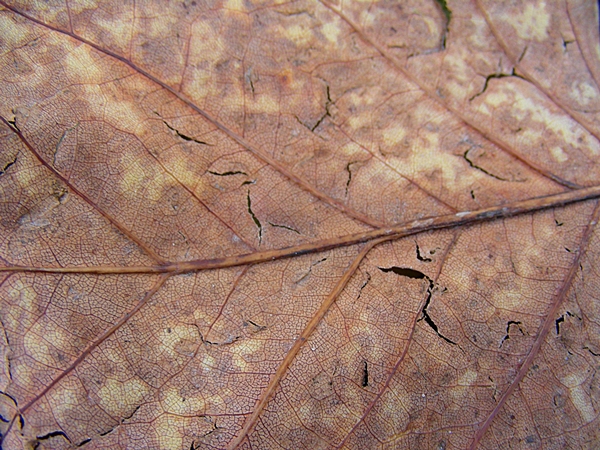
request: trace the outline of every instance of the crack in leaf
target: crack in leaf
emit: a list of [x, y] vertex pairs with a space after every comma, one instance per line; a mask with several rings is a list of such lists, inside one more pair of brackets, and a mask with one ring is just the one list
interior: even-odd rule
[[[423, 307], [423, 315], [424, 317], [420, 320], [425, 320], [426, 323], [428, 318], [424, 316], [426, 313], [428, 317], [427, 308], [429, 306], [429, 302], [431, 299], [432, 293], [434, 288], [432, 280], [427, 276], [425, 274], [421, 273], [424, 276], [418, 276], [417, 271], [413, 271], [416, 273], [410, 273], [398, 274], [409, 278], [420, 279], [425, 279], [429, 280], [428, 296], [427, 301]], [[493, 218], [502, 217], [502, 213], [491, 211], [482, 213], [477, 217], [482, 219], [489, 218]], [[255, 222], [255, 224], [258, 219], [254, 215], [251, 208], [250, 193], [248, 190], [248, 212], [252, 215]], [[172, 263], [168, 262], [160, 265], [163, 269], [168, 269], [166, 268], [172, 269], [176, 263], [170, 264]], [[370, 276], [367, 271], [367, 279], [361, 288], [361, 292], [359, 292], [359, 298], [363, 288], [366, 286], [370, 279]], [[365, 360], [364, 365], [364, 371], [367, 375], [366, 377], [367, 379], [366, 385], [368, 385], [368, 379], [367, 363]], [[335, 246], [344, 245], [339, 241], [332, 243], [330, 242], [326, 245]], [[206, 267], [201, 265], [193, 266], [192, 270], [201, 270]], [[305, 249], [297, 251], [294, 255], [301, 254], [310, 251]], [[273, 260], [276, 257], [285, 257], [283, 253], [277, 253], [276, 256], [273, 256]], [[262, 234], [262, 226], [259, 229], [259, 242]], [[422, 260], [419, 257], [419, 249], [417, 245], [417, 259]], [[437, 0], [440, 5], [442, 1], [445, 7], [445, 0]], [[177, 269], [173, 269], [173, 271], [180, 270], [185, 266], [181, 266]], [[350, 181], [349, 179], [346, 188], [346, 194], [347, 196], [348, 186]], [[507, 335], [508, 335], [510, 324], [507, 327]], [[446, 445], [446, 441], [439, 441], [443, 444]], [[352, 175], [348, 169], [349, 175], [350, 179]], [[307, 339], [304, 334], [301, 339]], [[474, 198], [473, 192], [471, 191], [472, 198]], [[263, 209], [261, 214], [266, 214]], [[316, 251], [314, 246], [311, 251]], [[194, 443], [193, 441], [191, 447], [194, 448]], [[371, 236], [367, 239], [373, 239], [373, 236]], [[428, 319], [432, 322], [434, 321], [431, 318]], [[445, 44], [445, 36], [444, 38], [444, 46]], [[398, 236], [393, 237], [398, 239]], [[582, 263], [579, 263], [580, 268]], [[206, 434], [209, 434], [213, 431], [211, 431]], [[325, 118], [323, 117], [320, 119], [322, 120]], [[449, 22], [449, 17], [447, 17], [447, 18]], [[0, 273], [2, 270], [0, 267]], [[28, 406], [32, 406], [29, 403]], [[319, 125], [317, 124], [315, 128]], [[273, 226], [277, 226], [272, 224], [271, 224]], [[407, 270], [412, 270], [411, 268]], [[275, 374], [276, 379], [277, 374]], [[240, 257], [243, 258], [243, 255]], [[217, 261], [217, 258], [214, 259]], [[448, 25], [446, 28], [448, 29]], [[437, 332], [437, 328], [435, 331]], [[216, 429], [216, 422], [215, 427]], [[329, 97], [329, 91], [328, 94]], [[259, 224], [260, 227], [260, 221]], [[461, 214], [463, 213], [458, 213]], [[159, 266], [154, 266], [157, 267]], [[439, 331], [438, 334], [439, 336]], [[363, 379], [364, 381], [364, 376]]]
[[519, 78], [525, 80], [524, 76], [517, 74], [514, 66], [510, 74], [504, 73], [495, 73], [491, 74], [486, 77], [484, 85], [481, 91], [469, 98], [469, 101], [473, 101], [472, 100], [486, 92], [490, 82], [493, 79], [499, 79], [503, 78], [514, 77]]
[[255, 332], [259, 332], [263, 331], [267, 329], [267, 326], [261, 325], [259, 325], [253, 321], [248, 319], [246, 322], [256, 328]]
[[297, 280], [295, 282], [296, 285], [308, 277], [311, 273], [313, 267], [327, 260], [327, 258], [324, 258], [322, 259], [311, 264], [311, 265], [306, 273], [301, 277]]
[[520, 63], [523, 59], [528, 49], [528, 46], [525, 46], [523, 50], [517, 60], [518, 63]]
[[[213, 428], [202, 435], [202, 438], [205, 438], [213, 434], [226, 429], [226, 427], [221, 427], [217, 425], [216, 420], [211, 420], [210, 416], [204, 415], [200, 417], [206, 418], [211, 424]], [[197, 447], [195, 446], [196, 442], [196, 440], [192, 440], [189, 450], [199, 450], [204, 447], [202, 442], [198, 442]]]
[[0, 176], [4, 175], [9, 168], [14, 165], [17, 161], [17, 157], [15, 156], [12, 160], [5, 164], [3, 168], [1, 169], [0, 170]]
[[384, 57], [388, 63], [414, 83], [434, 101], [457, 117], [467, 125], [488, 141], [496, 145], [504, 152], [512, 156], [542, 176], [571, 189], [582, 188], [578, 184], [562, 178], [536, 165], [534, 161], [530, 161], [514, 151], [502, 140], [485, 132], [476, 122], [468, 118], [460, 109], [453, 106], [445, 100], [445, 94], [438, 88], [433, 90], [425, 83], [411, 73], [404, 64], [401, 63], [381, 45], [368, 34], [364, 32], [362, 28], [347, 15], [343, 12], [341, 8], [328, 0], [320, 0], [321, 3], [337, 15], [355, 30], [361, 40], [378, 51]]
[[420, 249], [419, 245], [417, 243], [416, 248], [416, 256], [419, 261], [426, 262], [432, 262], [432, 258], [427, 257], [422, 255]]
[[330, 106], [334, 103], [331, 99], [330, 94], [330, 90], [329, 85], [326, 85], [326, 95], [327, 97], [325, 105], [325, 112], [317, 121], [312, 127], [303, 122], [298, 116], [295, 116], [296, 120], [301, 124], [314, 133], [314, 132], [325, 119], [327, 117], [331, 117], [330, 110], [329, 111]]
[[555, 327], [557, 336], [560, 335], [560, 327], [561, 323], [565, 322], [567, 318], [573, 317], [579, 320], [582, 320], [578, 316], [574, 314], [569, 311], [567, 311], [562, 315], [555, 320]]
[[167, 122], [164, 119], [163, 122], [166, 126], [170, 130], [175, 132], [177, 136], [186, 141], [194, 142], [200, 144], [210, 146], [214, 145], [194, 138], [193, 138], [182, 133]]
[[247, 173], [246, 173], [242, 171], [228, 171], [220, 173], [209, 170], [208, 169], [207, 173], [217, 176], [224, 177], [224, 176], [243, 175], [247, 176]]
[[67, 440], [70, 443], [72, 443], [71, 439], [69, 438], [65, 432], [61, 430], [56, 430], [58, 431], [53, 431], [46, 434], [40, 436], [36, 436], [36, 440], [39, 441], [51, 439], [51, 438], [60, 436]]
[[567, 46], [575, 42], [575, 40], [566, 40], [563, 36], [562, 39], [562, 43], [564, 51], [567, 52]]
[[345, 188], [345, 197], [347, 197], [348, 196], [349, 186], [351, 182], [352, 178], [352, 172], [351, 167], [352, 165], [360, 163], [360, 161], [351, 161], [346, 165], [345, 169], [348, 173], [348, 177]]
[[362, 382], [361, 384], [363, 388], [369, 386], [369, 381], [368, 362], [366, 361], [364, 361], [363, 373]]
[[449, 27], [452, 16], [452, 11], [448, 8], [446, 0], [435, 0], [436, 4], [440, 7], [445, 18], [445, 29], [442, 37], [441, 48], [443, 51], [446, 47], [446, 42], [447, 36], [449, 32]]
[[437, 326], [429, 314], [428, 309], [432, 296], [435, 284], [431, 278], [422, 272], [411, 268], [394, 266], [389, 268], [378, 267], [383, 273], [392, 272], [398, 275], [414, 279], [424, 279], [428, 281], [427, 296], [422, 311], [422, 316], [419, 320], [424, 320], [440, 338], [453, 345], [456, 345], [456, 343], [440, 333]]
[[269, 225], [273, 227], [285, 229], [296, 233], [298, 234], [302, 234], [299, 231], [294, 228], [284, 225], [279, 224], [275, 224], [269, 221]]
[[514, 321], [512, 320], [507, 322], [506, 331], [506, 333], [501, 342], [499, 346], [500, 349], [503, 346], [504, 342], [510, 339], [510, 334], [511, 326], [517, 326], [518, 330], [520, 331], [521, 335], [525, 335], [524, 331], [523, 330], [520, 325], [523, 323], [520, 321]]
[[78, 122], [72, 127], [67, 129], [63, 132], [56, 145], [53, 154], [53, 160], [52, 164], [55, 168], [56, 166], [56, 159], [59, 149], [62, 144], [62, 143], [69, 132], [75, 129], [79, 126], [79, 122]]
[[20, 133], [21, 131], [18, 126], [17, 123], [17, 119], [15, 116], [12, 120], [8, 120], [8, 119], [5, 120], [11, 129], [17, 133]]
[[475, 147], [470, 148], [464, 152], [463, 157], [472, 168], [476, 169], [489, 176], [501, 181], [512, 181], [498, 176], [490, 172], [474, 163], [468, 156], [468, 153]]
[[246, 265], [309, 254], [361, 243], [393, 240], [430, 231], [471, 225], [496, 219], [513, 217], [555, 207], [600, 197], [600, 185], [587, 188], [519, 201], [513, 203], [472, 211], [464, 211], [457, 213], [420, 219], [390, 227], [336, 237], [283, 248], [228, 256], [219, 258], [160, 263], [159, 265], [122, 267], [123, 266], [65, 266], [61, 267], [49, 266], [44, 267], [34, 266], [0, 266], [0, 272], [78, 273], [110, 274], [145, 273], [179, 274], [188, 272]]
[[247, 209], [258, 229], [259, 243], [259, 245], [262, 241], [262, 233], [263, 229], [261, 223], [254, 213], [252, 209], [251, 199], [250, 195], [250, 191], [248, 189], [247, 196]]
[[357, 300], [361, 298], [362, 292], [363, 290], [371, 280], [371, 276], [369, 272], [366, 272], [366, 278], [359, 290], [358, 297], [357, 295]]

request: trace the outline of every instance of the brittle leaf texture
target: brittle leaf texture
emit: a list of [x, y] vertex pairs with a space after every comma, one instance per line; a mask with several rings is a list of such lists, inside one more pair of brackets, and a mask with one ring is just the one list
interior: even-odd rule
[[597, 2], [586, 0], [313, 0], [53, 1], [0, 0], [0, 436], [3, 449], [588, 449], [600, 447], [600, 125], [600, 52]]

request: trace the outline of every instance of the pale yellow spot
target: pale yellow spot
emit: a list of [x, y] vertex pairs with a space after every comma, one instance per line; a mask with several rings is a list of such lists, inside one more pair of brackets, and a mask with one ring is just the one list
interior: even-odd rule
[[488, 26], [483, 16], [479, 15], [473, 14], [470, 20], [474, 27], [474, 29], [469, 35], [468, 39], [471, 47], [478, 48], [482, 48], [482, 46], [486, 44], [486, 41], [481, 37], [486, 35], [488, 28]]
[[512, 11], [510, 15], [505, 15], [502, 19], [506, 21], [514, 27], [518, 35], [522, 39], [527, 40], [534, 39], [538, 41], [542, 41], [548, 38], [548, 29], [550, 22], [550, 15], [546, 10], [546, 2], [542, 1], [536, 5], [527, 4], [524, 9], [520, 14], [516, 14]]
[[450, 80], [452, 81], [447, 82], [445, 86], [445, 90], [451, 97], [456, 98], [464, 98], [467, 93], [464, 86], [454, 80]]
[[120, 192], [121, 192], [130, 196], [135, 197], [138, 192], [146, 182], [146, 174], [139, 161], [134, 161], [133, 163], [124, 167], [123, 174], [120, 185]]
[[106, 15], [94, 15], [94, 24], [108, 33], [115, 39], [127, 39], [131, 34], [132, 22], [129, 20], [115, 20], [114, 16]]
[[14, 380], [19, 380], [19, 383], [23, 386], [35, 386], [40, 380], [34, 379], [35, 373], [31, 369], [30, 365], [26, 364], [11, 364], [11, 370], [10, 372]]
[[329, 22], [322, 27], [322, 32], [325, 37], [332, 43], [337, 43], [339, 36], [341, 32], [339, 25], [337, 23]]
[[587, 423], [591, 422], [596, 418], [597, 414], [594, 408], [589, 395], [582, 386], [587, 376], [584, 372], [571, 374], [565, 377], [560, 381], [569, 389], [571, 400], [583, 418]]
[[[8, 294], [11, 304], [18, 305], [20, 309], [26, 311], [30, 311], [34, 310], [33, 306], [36, 299], [37, 295], [34, 289], [29, 285], [24, 283], [20, 280], [16, 280], [16, 281], [11, 289], [9, 289]], [[13, 317], [12, 315], [6, 317]]]
[[219, 394], [207, 397], [205, 402], [206, 406], [206, 410], [215, 409], [225, 404], [225, 400], [223, 399], [229, 398], [236, 397], [236, 394], [232, 392], [229, 388], [225, 388], [219, 387]]
[[562, 148], [561, 148], [557, 146], [550, 148], [550, 150], [554, 159], [560, 163], [564, 162], [568, 160], [568, 155], [564, 152]]
[[203, 193], [204, 188], [204, 184], [201, 178], [198, 174], [191, 170], [187, 168], [187, 165], [183, 164], [178, 164], [173, 172], [174, 177], [180, 182], [187, 187], [191, 189], [194, 193], [199, 194]]
[[394, 146], [405, 138], [406, 132], [404, 128], [400, 126], [389, 128], [385, 129], [382, 133], [383, 142], [389, 146]]
[[491, 92], [485, 96], [485, 102], [489, 105], [493, 107], [496, 107], [506, 102], [507, 102], [508, 98], [507, 94], [503, 91], [501, 90], [497, 90], [492, 92]]
[[77, 391], [68, 386], [62, 386], [56, 391], [50, 393], [49, 395], [51, 404], [52, 404], [53, 413], [59, 417], [71, 414], [74, 408], [80, 405], [80, 399], [78, 398]]
[[579, 141], [588, 133], [580, 127], [574, 120], [567, 116], [557, 115], [553, 115], [554, 120], [548, 120], [548, 128], [564, 139], [564, 141], [574, 147], [591, 154], [593, 157], [600, 153], [599, 145], [597, 139], [587, 139], [584, 145]]
[[126, 195], [132, 198], [139, 199], [143, 197], [144, 201], [156, 202], [160, 200], [167, 186], [167, 180], [165, 175], [157, 171], [148, 172], [148, 168], [143, 166], [148, 163], [138, 159], [133, 162], [128, 164], [123, 164], [122, 171], [123, 175], [120, 182], [121, 192]]
[[570, 389], [570, 396], [573, 403], [587, 424], [596, 419], [597, 414], [594, 408], [589, 395], [581, 386], [578, 386]]
[[419, 17], [423, 20], [427, 27], [429, 32], [429, 35], [433, 37], [434, 36], [438, 36], [440, 32], [438, 24], [432, 17], [426, 16]]
[[161, 39], [171, 31], [171, 30], [181, 28], [180, 19], [176, 15], [166, 14], [161, 14], [154, 20], [148, 20], [144, 21], [144, 34], [149, 37]]
[[199, 308], [194, 311], [194, 318], [196, 322], [205, 322], [209, 320], [210, 319], [209, 315], [204, 312], [204, 311]]
[[60, 348], [71, 341], [71, 336], [61, 329], [55, 328], [45, 327], [39, 323], [35, 330], [26, 334], [24, 340], [24, 346], [27, 354], [40, 363], [55, 366], [60, 363], [52, 356], [56, 354], [56, 349]]
[[303, 46], [312, 40], [313, 36], [312, 31], [307, 27], [300, 25], [296, 24], [288, 27], [283, 28], [283, 35], [295, 43], [299, 46]]
[[[556, 114], [551, 112], [541, 104], [535, 103], [530, 97], [524, 97], [522, 93], [511, 85], [507, 85], [506, 88], [513, 91], [514, 95], [514, 102], [512, 106], [511, 112], [514, 118], [518, 121], [522, 121], [526, 119], [543, 124], [544, 127], [552, 131], [563, 139], [565, 143], [595, 156], [600, 153], [600, 144], [594, 139], [587, 139], [585, 145], [581, 144], [580, 139], [586, 136], [587, 133], [571, 118], [562, 114]], [[534, 135], [528, 138], [530, 142], [533, 142], [541, 137]]]
[[[435, 132], [431, 132], [433, 133], [427, 133], [423, 136], [425, 140], [429, 143], [429, 147], [433, 150], [439, 150], [440, 146], [440, 143], [439, 134]], [[446, 159], [449, 161], [453, 160], [447, 157], [450, 155], [446, 155]]]
[[30, 333], [25, 334], [24, 343], [25, 353], [36, 361], [42, 364], [47, 365], [53, 365], [57, 362], [50, 356], [50, 347], [45, 340], [40, 338], [40, 336], [36, 333]]
[[135, 132], [135, 131], [147, 116], [141, 115], [141, 109], [133, 103], [124, 101], [113, 101], [108, 103], [107, 103], [104, 109], [104, 116], [109, 120], [117, 124], [120, 130], [131, 132]]
[[162, 350], [171, 356], [175, 356], [178, 354], [175, 347], [183, 341], [195, 341], [198, 337], [197, 329], [193, 326], [177, 325], [167, 329], [163, 329], [159, 332], [157, 337], [160, 342]]
[[348, 125], [354, 130], [369, 126], [370, 125], [370, 121], [368, 117], [360, 116], [362, 115], [352, 115], [348, 120]]
[[94, 0], [78, 0], [80, 1], [70, 3], [69, 6], [71, 13], [80, 13], [86, 10], [94, 9], [94, 10], [98, 8], [98, 2]]
[[110, 414], [117, 416], [126, 412], [130, 412], [131, 408], [134, 408], [140, 404], [148, 391], [148, 387], [138, 379], [134, 379], [122, 382], [117, 381], [113, 379], [107, 379], [105, 383], [98, 392], [98, 396], [101, 406]]
[[260, 350], [261, 345], [260, 341], [256, 340], [249, 339], [247, 340], [242, 340], [237, 342], [232, 345], [233, 363], [242, 371], [246, 370], [248, 364], [247, 363], [245, 357], [251, 355], [255, 353]]
[[477, 372], [471, 370], [467, 370], [459, 379], [458, 381], [458, 385], [463, 386], [470, 386], [476, 381], [477, 377]]
[[575, 99], [579, 104], [584, 105], [588, 105], [592, 101], [596, 100], [598, 96], [596, 89], [588, 83], [583, 82], [579, 83], [574, 83], [572, 84], [570, 93], [571, 97]]
[[172, 387], [166, 392], [162, 401], [162, 405], [166, 412], [182, 415], [195, 413], [200, 414], [204, 411], [205, 403], [203, 399], [199, 397], [184, 397], [179, 393], [178, 389]]
[[10, 15], [4, 14], [0, 16], [0, 30], [2, 30], [3, 48], [3, 53], [7, 49], [21, 46], [26, 42], [33, 38], [27, 28], [27, 27], [17, 23], [12, 19]]
[[200, 98], [208, 96], [214, 89], [215, 84], [214, 67], [217, 64], [225, 46], [221, 37], [209, 24], [203, 21], [196, 21], [193, 26], [191, 34], [190, 47], [190, 61], [198, 61], [198, 63], [193, 71], [193, 80], [188, 89], [196, 96]]
[[585, 381], [587, 374], [583, 372], [577, 372], [568, 375], [562, 378], [561, 381], [563, 385], [570, 389], [581, 385]]
[[199, 98], [204, 98], [208, 96], [213, 92], [214, 77], [211, 73], [212, 68], [208, 70], [199, 70], [194, 72], [192, 81], [189, 84], [188, 90], [193, 93]]
[[491, 115], [491, 111], [490, 110], [485, 103], [481, 103], [478, 108], [477, 111], [486, 115]]
[[374, 104], [378, 97], [376, 93], [364, 92], [360, 92], [353, 91], [348, 97], [349, 103], [357, 107], [360, 107], [364, 105], [368, 106]]
[[457, 381], [457, 386], [449, 390], [452, 398], [460, 402], [463, 397], [469, 392], [469, 387], [476, 381], [477, 377], [477, 373], [468, 369]]
[[[369, 27], [373, 26], [373, 24], [377, 22], [377, 16], [369, 11], [373, 8], [365, 8], [363, 9], [363, 13], [361, 16], [361, 23], [362, 23], [364, 27]], [[370, 0], [365, 0], [365, 2], [371, 3]], [[363, 0], [358, 0], [361, 1]]]
[[65, 54], [63, 59], [67, 73], [76, 74], [79, 83], [84, 84], [98, 82], [101, 80], [102, 76], [101, 70], [96, 61], [92, 56], [90, 52], [90, 47], [82, 45]]
[[187, 446], [183, 445], [184, 437], [180, 430], [183, 430], [181, 423], [181, 419], [171, 415], [161, 415], [159, 419], [154, 421], [155, 434], [158, 438], [158, 447], [153, 447], [159, 450], [165, 450], [185, 448], [189, 448], [189, 442]]
[[495, 303], [499, 309], [500, 308], [512, 311], [518, 311], [523, 305], [523, 299], [521, 291], [517, 290], [509, 291], [507, 290], [495, 297], [496, 300]]
[[227, 0], [225, 3], [224, 7], [229, 10], [241, 12], [246, 12], [246, 9], [244, 4], [244, 0]]
[[471, 57], [465, 49], [459, 53], [449, 57], [445, 59], [445, 63], [447, 64], [448, 70], [451, 75], [453, 79], [459, 82], [460, 89], [464, 91], [464, 87], [461, 86], [460, 83], [464, 84], [471, 81], [472, 77], [472, 70], [465, 62]]
[[26, 188], [32, 185], [36, 178], [33, 170], [21, 170], [17, 172], [16, 171], [15, 177], [16, 176], [18, 183], [22, 188]]
[[216, 363], [216, 361], [214, 357], [208, 354], [205, 354], [202, 360], [202, 365], [204, 366], [206, 371], [210, 371], [215, 367]]
[[269, 95], [265, 94], [260, 94], [252, 106], [254, 110], [261, 113], [274, 114], [279, 112], [279, 103], [276, 99]]
[[[208, 23], [201, 21], [195, 21], [192, 30], [192, 41], [190, 43], [195, 54], [199, 56], [203, 53], [209, 57], [204, 59], [215, 59], [210, 57], [210, 56], [221, 53], [224, 47], [222, 38]], [[203, 59], [198, 60], [203, 62]]]

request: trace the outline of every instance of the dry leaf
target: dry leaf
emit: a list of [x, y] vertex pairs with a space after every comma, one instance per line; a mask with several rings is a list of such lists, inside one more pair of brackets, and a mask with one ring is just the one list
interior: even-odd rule
[[270, 2], [235, 0], [164, 2], [32, 2], [0, 0], [0, 280], [2, 355], [0, 408], [3, 448], [169, 449], [588, 448], [600, 447], [600, 317], [598, 205], [600, 170], [600, 55], [597, 4], [590, 1], [313, 1]]

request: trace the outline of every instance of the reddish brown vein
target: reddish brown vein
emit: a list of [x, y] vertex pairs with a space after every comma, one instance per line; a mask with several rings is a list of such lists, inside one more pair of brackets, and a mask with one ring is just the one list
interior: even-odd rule
[[42, 165], [50, 171], [82, 199], [105, 218], [110, 223], [114, 226], [124, 235], [132, 241], [152, 258], [159, 263], [165, 262], [163, 259], [143, 242], [138, 239], [126, 228], [101, 208], [87, 196], [77, 188], [65, 177], [43, 158], [24, 136], [20, 130], [9, 122], [2, 116], [0, 116], [0, 121], [10, 128], [19, 138], [22, 142]]
[[246, 420], [240, 432], [231, 442], [227, 448], [231, 450], [238, 448], [239, 446], [253, 430], [257, 423], [261, 414], [275, 392], [281, 380], [296, 357], [302, 347], [322, 320], [345, 287], [368, 252], [376, 245], [387, 239], [379, 239], [368, 243], [356, 257], [340, 279], [336, 285], [312, 317], [299, 336], [295, 341], [292, 347], [286, 355], [258, 400], [252, 413]]
[[343, 203], [323, 193], [311, 185], [308, 181], [294, 173], [270, 155], [251, 144], [241, 136], [218, 121], [195, 104], [189, 99], [175, 89], [124, 57], [107, 49], [72, 32], [49, 25], [7, 4], [4, 0], [0, 0], [0, 5], [34, 23], [53, 31], [70, 37], [92, 48], [121, 62], [149, 80], [169, 92], [205, 119], [209, 123], [250, 152], [300, 187], [314, 196], [351, 217], [373, 227], [385, 225], [361, 213], [350, 208]]
[[485, 421], [479, 428], [476, 433], [471, 444], [470, 449], [475, 450], [493, 421], [508, 399], [518, 387], [520, 383], [529, 370], [532, 364], [555, 321], [558, 311], [562, 305], [572, 285], [578, 271], [581, 258], [585, 253], [594, 229], [600, 217], [600, 203], [597, 203], [589, 223], [583, 235], [575, 258], [572, 263], [568, 273], [559, 291], [554, 298], [553, 304], [550, 310], [547, 314], [544, 322], [529, 353], [521, 365], [515, 377], [508, 388], [504, 391], [495, 407], [490, 413]]
[[[416, 313], [406, 340], [407, 343], [387, 377], [384, 384], [375, 397], [367, 407], [359, 419], [347, 434], [346, 436], [335, 448], [339, 450], [344, 447], [344, 446], [350, 437], [365, 420], [377, 403], [387, 390], [394, 376], [398, 371], [405, 358], [408, 353], [416, 327], [418, 314]], [[458, 234], [457, 232], [440, 259], [440, 264], [434, 279], [437, 282], [448, 256], [458, 239]], [[425, 294], [422, 299], [418, 311], [421, 312], [425, 304], [427, 294]]]
[[599, 31], [597, 25], [597, 21], [590, 21], [593, 26], [588, 25], [584, 30], [581, 25], [587, 16], [597, 17], [597, 6], [592, 2], [579, 2], [571, 0], [567, 0], [566, 5], [566, 10], [578, 43], [581, 54], [588, 70], [595, 82], [597, 88], [600, 89], [600, 65], [596, 56], [596, 46], [599, 40]]
[[422, 90], [432, 100], [443, 108], [450, 112], [458, 118], [470, 129], [495, 145], [499, 148], [542, 176], [563, 186], [570, 188], [578, 188], [580, 186], [562, 178], [540, 167], [528, 160], [518, 153], [513, 151], [510, 147], [500, 140], [488, 134], [462, 113], [460, 109], [454, 108], [445, 102], [419, 78], [415, 77], [405, 68], [400, 64], [398, 60], [366, 33], [337, 7], [325, 0], [319, 0], [323, 5], [332, 11], [350, 26], [364, 42], [375, 49], [392, 67], [400, 72], [408, 79]]
[[18, 413], [13, 417], [5, 434], [8, 435], [9, 431], [17, 417], [25, 412], [42, 398], [64, 378], [68, 375], [95, 349], [113, 334], [145, 305], [148, 301], [163, 285], [171, 275], [169, 274], [163, 274], [155, 283], [152, 287], [136, 305], [119, 319], [113, 326], [109, 328], [103, 333], [82, 352], [80, 356], [71, 363], [71, 365], [62, 372], [38, 394], [30, 400], [24, 405], [18, 409]]
[[534, 198], [482, 209], [420, 219], [385, 228], [380, 228], [370, 231], [341, 236], [284, 248], [230, 256], [221, 258], [171, 262], [153, 266], [135, 266], [121, 267], [117, 266], [57, 267], [14, 266], [0, 267], [0, 272], [84, 273], [107, 274], [157, 273], [180, 273], [253, 264], [324, 251], [335, 248], [353, 245], [382, 238], [393, 240], [428, 231], [470, 225], [496, 219], [506, 218], [592, 199], [600, 197], [600, 185], [547, 196]]
[[[567, 105], [556, 95], [546, 88], [542, 84], [538, 82], [535, 76], [535, 72], [527, 70], [518, 60], [519, 57], [511, 50], [494, 25], [487, 11], [481, 4], [481, 0], [477, 0], [476, 3], [494, 37], [504, 52], [509, 58], [513, 66], [518, 69], [519, 73], [525, 75], [527, 81], [532, 84], [550, 100], [565, 114], [573, 118], [580, 126], [597, 139], [600, 140], [600, 135], [595, 131], [593, 126], [589, 120], [583, 115]], [[584, 61], [589, 70], [588, 60], [584, 57]]]

